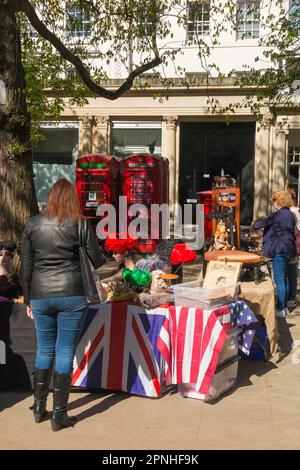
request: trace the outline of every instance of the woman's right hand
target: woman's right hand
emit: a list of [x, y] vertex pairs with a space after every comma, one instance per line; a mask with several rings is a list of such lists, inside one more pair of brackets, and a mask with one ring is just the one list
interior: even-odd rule
[[26, 311], [27, 317], [31, 319], [33, 319], [33, 316], [32, 311], [30, 306], [27, 306]]

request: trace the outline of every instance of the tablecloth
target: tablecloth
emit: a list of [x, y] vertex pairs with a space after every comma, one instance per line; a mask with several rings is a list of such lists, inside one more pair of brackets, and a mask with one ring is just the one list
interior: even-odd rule
[[164, 375], [164, 363], [161, 353], [156, 346], [158, 337], [167, 312], [167, 308], [158, 308], [149, 310], [129, 302], [105, 302], [89, 309], [85, 319], [75, 354], [72, 386], [94, 389], [100, 388], [104, 389], [127, 392], [133, 394], [152, 397], [159, 397], [165, 386]]
[[230, 304], [210, 310], [199, 308], [178, 306], [169, 308], [159, 336], [157, 345], [165, 360], [166, 374], [167, 383], [178, 384], [194, 384], [196, 392], [206, 395], [209, 390], [212, 378], [217, 366], [219, 355], [226, 341], [228, 329], [236, 325], [244, 328], [241, 347], [245, 352], [250, 351], [257, 321], [252, 311], [244, 301], [239, 300]]

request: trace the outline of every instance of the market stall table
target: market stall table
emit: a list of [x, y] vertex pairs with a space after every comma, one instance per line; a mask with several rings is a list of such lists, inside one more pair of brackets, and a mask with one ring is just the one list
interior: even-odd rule
[[[163, 355], [158, 345], [159, 338], [163, 330], [163, 325], [170, 313], [170, 308], [159, 308], [148, 310], [128, 302], [114, 302], [113, 304], [105, 303], [90, 308], [84, 323], [77, 349], [74, 367], [73, 385], [74, 389], [86, 388], [91, 390], [103, 388], [123, 391], [144, 396], [159, 397], [166, 387], [165, 372], [167, 368]], [[2, 327], [0, 331], [4, 335], [1, 339], [6, 347], [6, 365], [0, 364], [0, 389], [17, 389], [27, 390], [31, 389], [31, 382], [34, 364], [36, 347], [34, 323], [26, 315], [26, 305], [11, 305], [15, 311], [11, 314], [4, 315], [4, 308], [1, 308]], [[232, 317], [237, 318], [238, 313], [241, 309], [241, 305], [236, 301], [236, 308], [222, 307], [222, 322], [229, 323]], [[192, 321], [195, 311], [193, 307], [188, 316]], [[209, 328], [207, 333], [211, 334], [213, 330]], [[235, 309], [237, 313], [233, 315]]]
[[[182, 342], [180, 335], [183, 328], [188, 336], [192, 329], [195, 333], [194, 347], [205, 354], [195, 355], [196, 368], [203, 370], [204, 383], [209, 384], [217, 363], [219, 354], [226, 340], [226, 330], [241, 320], [237, 319], [244, 308], [245, 302], [238, 302], [211, 310], [204, 310], [199, 308], [177, 307], [161, 307], [153, 309], [146, 309], [131, 302], [105, 302], [94, 307], [90, 308], [84, 323], [76, 351], [72, 386], [93, 389], [105, 389], [158, 398], [168, 385], [180, 383], [177, 377], [170, 381], [170, 355], [175, 349], [171, 345], [171, 335], [168, 341], [166, 336], [168, 325], [172, 325], [170, 319], [174, 311], [180, 310], [181, 314], [180, 329], [175, 330], [180, 334], [175, 340], [177, 345]], [[203, 347], [206, 341], [208, 345], [207, 353], [212, 360], [208, 360]], [[183, 370], [182, 374], [188, 374], [188, 370]], [[188, 354], [188, 348], [181, 354]], [[256, 321], [254, 315], [251, 321]], [[248, 320], [248, 326], [252, 323]], [[188, 382], [192, 382], [190, 376]]]

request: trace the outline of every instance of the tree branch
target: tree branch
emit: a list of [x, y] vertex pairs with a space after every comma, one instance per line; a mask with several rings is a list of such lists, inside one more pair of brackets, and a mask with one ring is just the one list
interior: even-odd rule
[[162, 63], [162, 60], [159, 56], [157, 49], [154, 50], [155, 58], [135, 68], [128, 76], [120, 87], [115, 90], [109, 90], [97, 84], [91, 77], [89, 72], [79, 57], [71, 52], [61, 41], [55, 34], [50, 31], [44, 23], [40, 20], [31, 4], [28, 0], [13, 0], [14, 7], [16, 12], [23, 12], [27, 17], [33, 27], [45, 40], [49, 41], [65, 60], [73, 64], [86, 87], [96, 94], [110, 100], [115, 100], [121, 96], [132, 87], [134, 79], [146, 71], [156, 67]]

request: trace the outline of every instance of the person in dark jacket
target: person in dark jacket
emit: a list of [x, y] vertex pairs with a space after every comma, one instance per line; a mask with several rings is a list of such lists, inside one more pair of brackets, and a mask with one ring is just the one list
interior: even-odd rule
[[275, 211], [265, 219], [257, 221], [254, 225], [255, 230], [264, 229], [263, 238], [263, 252], [265, 257], [273, 258], [272, 264], [273, 266], [274, 281], [277, 289], [277, 317], [284, 317], [288, 314], [287, 301], [287, 279], [288, 263], [295, 255], [295, 219], [290, 209], [292, 205], [292, 200], [288, 191], [278, 191], [273, 192], [271, 200], [274, 207]]
[[19, 278], [16, 272], [13, 271], [12, 266], [12, 260], [17, 248], [16, 244], [12, 242], [0, 242], [0, 302], [16, 302], [20, 299], [21, 302], [23, 300], [19, 297], [22, 295], [22, 292]]
[[72, 184], [64, 178], [56, 182], [49, 194], [47, 206], [43, 213], [30, 218], [23, 234], [21, 257], [24, 300], [27, 305], [27, 315], [34, 320], [37, 339], [37, 350], [34, 374], [34, 403], [32, 407], [36, 423], [42, 421], [46, 416], [46, 404], [53, 365], [54, 365], [53, 382], [53, 415], [51, 421], [52, 430], [56, 431], [64, 427], [74, 426], [76, 418], [67, 416], [67, 406], [72, 375], [73, 362], [77, 340], [87, 308], [79, 260], [79, 230], [81, 230], [82, 243], [94, 268], [99, 268], [105, 261], [96, 237], [87, 220], [82, 218], [78, 199]]

